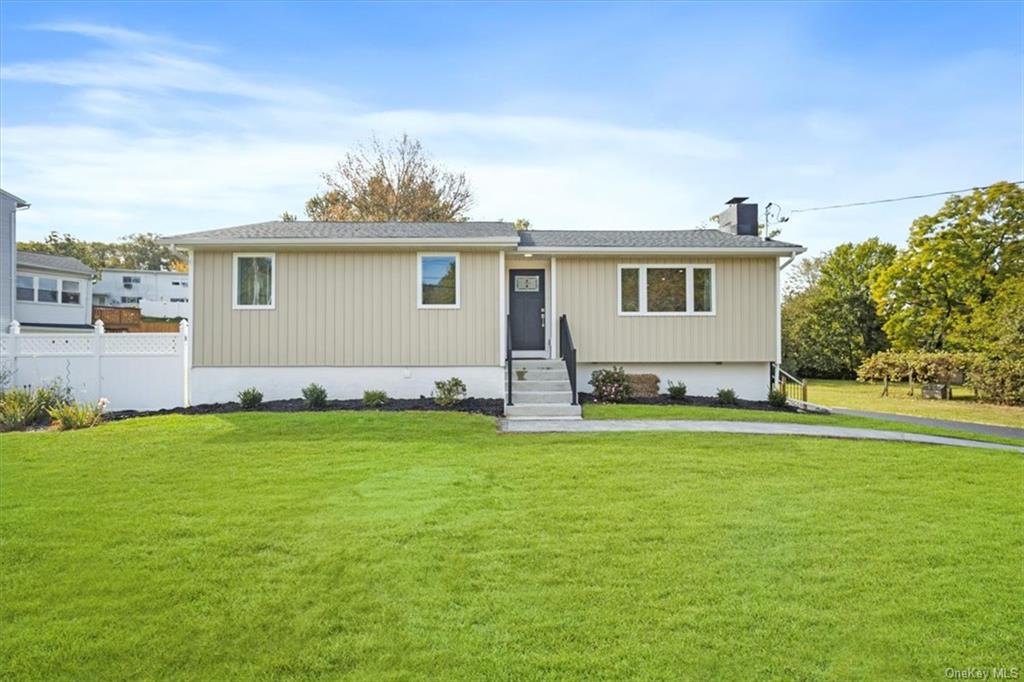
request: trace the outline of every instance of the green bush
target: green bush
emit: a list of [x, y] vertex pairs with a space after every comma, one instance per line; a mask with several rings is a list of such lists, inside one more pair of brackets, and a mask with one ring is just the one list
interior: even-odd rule
[[722, 389], [718, 389], [717, 394], [717, 402], [724, 405], [736, 405], [738, 402], [734, 389], [724, 388]]
[[52, 420], [52, 425], [59, 430], [70, 430], [88, 428], [98, 425], [102, 420], [103, 413], [108, 403], [107, 399], [102, 398], [95, 403], [86, 403], [66, 402], [49, 409], [48, 413]]
[[32, 426], [46, 424], [49, 410], [56, 408], [71, 401], [70, 389], [59, 382], [55, 382], [36, 388], [11, 388], [0, 393], [0, 431], [21, 430]]
[[375, 390], [366, 390], [363, 395], [363, 402], [364, 406], [375, 409], [380, 408], [387, 404], [389, 397], [385, 391]]
[[632, 396], [632, 387], [626, 372], [622, 367], [615, 366], [610, 369], [602, 369], [593, 371], [590, 382], [594, 390], [593, 395], [597, 401], [613, 403], [625, 401]]
[[254, 387], [249, 388], [245, 389], [238, 394], [239, 401], [243, 409], [255, 409], [262, 403], [264, 394]]
[[303, 400], [306, 406], [313, 409], [321, 409], [326, 406], [328, 395], [326, 389], [322, 386], [316, 383], [312, 383], [302, 389]]
[[768, 402], [772, 407], [781, 408], [787, 406], [787, 400], [785, 391], [780, 388], [771, 390], [768, 395]]
[[668, 383], [667, 391], [670, 399], [677, 401], [683, 401], [686, 397], [687, 389], [684, 382], [674, 383], [671, 379]]
[[974, 358], [966, 374], [967, 381], [981, 400], [1001, 404], [1024, 405], [1024, 360], [1014, 359], [1002, 359], [979, 356]]
[[466, 396], [467, 388], [463, 381], [455, 376], [447, 380], [439, 380], [434, 383], [435, 389], [433, 395], [433, 399], [438, 405], [446, 407], [454, 405], [463, 400]]

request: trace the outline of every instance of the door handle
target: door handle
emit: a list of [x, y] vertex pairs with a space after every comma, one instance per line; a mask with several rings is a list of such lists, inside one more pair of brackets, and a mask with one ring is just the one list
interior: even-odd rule
[[546, 318], [545, 309], [542, 307], [540, 310], [541, 326], [544, 327], [546, 326]]

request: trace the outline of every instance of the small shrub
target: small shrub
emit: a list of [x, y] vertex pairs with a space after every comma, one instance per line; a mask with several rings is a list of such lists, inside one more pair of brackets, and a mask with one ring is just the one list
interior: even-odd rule
[[21, 430], [39, 424], [45, 424], [49, 410], [56, 408], [71, 401], [71, 389], [57, 381], [34, 389], [28, 388], [15, 388], [4, 391], [0, 396], [0, 431]]
[[657, 375], [651, 374], [627, 374], [631, 395], [635, 397], [654, 398], [658, 396], [660, 387], [660, 379]]
[[772, 407], [781, 408], [787, 406], [787, 398], [784, 390], [780, 389], [772, 389], [768, 395], [768, 402]]
[[622, 367], [613, 367], [609, 369], [596, 370], [592, 374], [590, 382], [594, 390], [593, 396], [597, 401], [615, 403], [628, 399], [632, 394], [632, 387], [629, 382], [628, 376]]
[[312, 383], [302, 389], [303, 400], [306, 406], [313, 409], [321, 409], [326, 406], [328, 394], [324, 387], [316, 383]]
[[78, 403], [73, 401], [64, 403], [49, 409], [48, 413], [52, 420], [52, 425], [59, 430], [69, 430], [90, 428], [99, 424], [102, 420], [103, 413], [108, 403], [107, 399], [101, 398], [95, 403]]
[[1016, 359], [1001, 359], [983, 356], [975, 357], [967, 372], [967, 380], [982, 401], [1013, 405], [1024, 405], [1024, 360]]
[[366, 390], [363, 395], [363, 402], [364, 406], [375, 409], [380, 408], [387, 404], [389, 397], [385, 391], [377, 390]]
[[255, 409], [263, 402], [263, 394], [256, 387], [250, 387], [238, 393], [239, 401], [243, 409]]
[[433, 400], [439, 405], [445, 407], [455, 405], [466, 397], [467, 388], [463, 381], [455, 376], [447, 380], [439, 380], [434, 383], [435, 389], [433, 393]]
[[735, 391], [733, 389], [726, 388], [717, 390], [717, 399], [718, 403], [725, 405], [736, 405], [738, 401]]
[[668, 383], [667, 391], [670, 398], [675, 401], [685, 401], [687, 389], [684, 382], [674, 383], [671, 379]]

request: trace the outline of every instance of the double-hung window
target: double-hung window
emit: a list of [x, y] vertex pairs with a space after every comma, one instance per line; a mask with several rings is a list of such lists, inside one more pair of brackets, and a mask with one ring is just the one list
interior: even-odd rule
[[233, 259], [233, 309], [273, 309], [275, 305], [276, 261], [274, 253], [235, 253]]
[[619, 265], [618, 302], [620, 315], [628, 316], [715, 315], [715, 278], [713, 265], [679, 264], [636, 264], [638, 265]]
[[459, 255], [455, 253], [419, 253], [417, 257], [417, 304], [419, 308], [456, 309], [460, 304], [460, 286]]

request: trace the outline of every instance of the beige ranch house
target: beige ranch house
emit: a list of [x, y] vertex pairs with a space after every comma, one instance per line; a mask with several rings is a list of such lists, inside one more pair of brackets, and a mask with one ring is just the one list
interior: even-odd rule
[[504, 398], [509, 417], [578, 417], [577, 391], [587, 391], [593, 370], [620, 364], [632, 373], [656, 373], [664, 390], [669, 380], [685, 382], [691, 395], [713, 395], [718, 388], [733, 388], [741, 398], [766, 399], [773, 365], [780, 359], [780, 270], [805, 249], [801, 246], [757, 237], [757, 207], [737, 198], [721, 213], [720, 229], [649, 231], [519, 231], [506, 222], [406, 223], [269, 222], [166, 237], [164, 241], [189, 251], [192, 313], [190, 399], [193, 404], [234, 400], [239, 390], [254, 385], [269, 399], [294, 398], [312, 381], [324, 385], [333, 398], [355, 398], [368, 389], [385, 390], [392, 397], [430, 396], [435, 380], [460, 377], [473, 397]]

